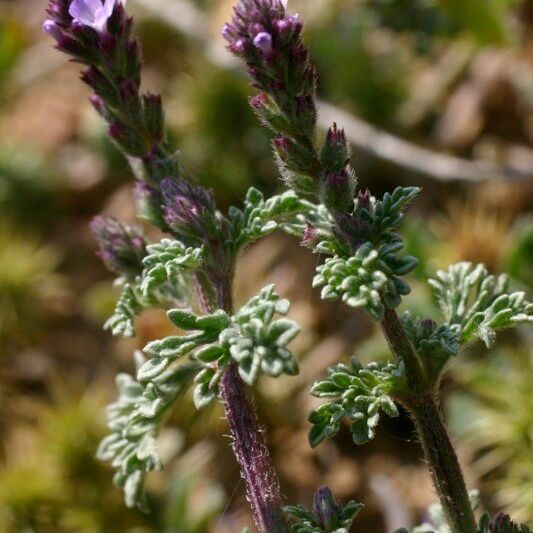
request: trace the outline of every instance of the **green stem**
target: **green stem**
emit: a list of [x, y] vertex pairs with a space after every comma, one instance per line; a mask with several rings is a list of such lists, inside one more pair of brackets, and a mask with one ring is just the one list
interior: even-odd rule
[[402, 401], [413, 417], [432, 476], [434, 485], [437, 492], [449, 526], [453, 533], [476, 533], [477, 528], [460, 465], [438, 407], [434, 388], [426, 377], [421, 363], [412, 344], [407, 336], [396, 311], [386, 306], [381, 325], [390, 348], [396, 359], [401, 358], [404, 363], [409, 393]]

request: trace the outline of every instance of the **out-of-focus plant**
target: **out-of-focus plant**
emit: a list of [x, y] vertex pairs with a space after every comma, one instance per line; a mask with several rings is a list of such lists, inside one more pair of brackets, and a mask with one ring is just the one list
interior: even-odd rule
[[[211, 519], [221, 509], [223, 493], [218, 485], [203, 475], [212, 454], [204, 448], [195, 451], [195, 447], [179, 460], [175, 468], [180, 474], [180, 478], [158, 494], [153, 490], [152, 501], [156, 503], [148, 514], [122, 508], [120, 492], [109, 484], [107, 468], [95, 458], [94, 450], [106, 431], [102, 413], [106, 395], [103, 384], [93, 385], [81, 395], [71, 392], [73, 382], [68, 385], [55, 383], [50, 392], [50, 400], [31, 404], [31, 410], [25, 403], [26, 412], [36, 415], [37, 425], [28, 423], [14, 424], [5, 435], [5, 460], [0, 470], [0, 518], [3, 531], [72, 531], [178, 531], [182, 533], [208, 533]], [[180, 443], [177, 435], [172, 437], [179, 442], [166, 447], [179, 452]]]
[[533, 378], [533, 363], [527, 351], [518, 351], [509, 348], [499, 350], [481, 364], [475, 358], [454, 375], [462, 386], [462, 392], [451, 398], [450, 407], [456, 432], [474, 456], [473, 469], [491, 488], [490, 493], [496, 506], [510, 511], [515, 518], [526, 523], [533, 522], [533, 452], [533, 399], [531, 393], [531, 382]]
[[251, 111], [243, 112], [243, 105], [246, 101], [248, 91], [246, 81], [232, 72], [215, 68], [204, 59], [199, 59], [194, 62], [194, 68], [186, 78], [176, 80], [175, 103], [170, 110], [169, 120], [176, 128], [182, 151], [187, 154], [187, 165], [195, 169], [195, 173], [201, 183], [210, 183], [221, 203], [226, 204], [239, 197], [242, 190], [249, 186], [251, 178], [268, 193], [273, 192], [273, 183], [271, 178], [275, 171], [274, 167], [267, 157], [270, 149], [269, 141], [263, 130], [257, 124]]
[[[0, 88], [4, 88], [5, 83], [9, 80], [9, 73], [16, 62], [25, 45], [25, 36], [23, 28], [20, 22], [8, 16], [3, 16], [0, 13]], [[3, 103], [0, 98], [0, 109]]]
[[110, 434], [101, 442], [98, 454], [116, 467], [115, 483], [123, 488], [127, 505], [147, 509], [143, 485], [147, 473], [163, 466], [156, 439], [169, 411], [193, 382], [197, 409], [220, 397], [228, 419], [234, 454], [239, 464], [256, 526], [262, 532], [346, 532], [360, 505], [338, 506], [327, 487], [317, 490], [313, 511], [290, 506], [283, 515], [281, 491], [246, 384], [253, 385], [262, 373], [273, 377], [298, 373], [298, 366], [288, 346], [300, 327], [286, 316], [290, 305], [268, 285], [238, 310], [233, 308], [232, 289], [235, 263], [242, 248], [279, 228], [302, 237], [304, 245], [328, 257], [318, 266], [313, 285], [322, 288], [322, 297], [366, 310], [381, 326], [393, 358], [388, 364], [336, 365], [327, 378], [314, 384], [312, 393], [331, 400], [310, 413], [312, 447], [336, 434], [344, 417], [351, 420], [354, 440], [358, 445], [372, 438], [382, 412], [396, 417], [401, 403], [413, 416], [440, 501], [444, 525], [454, 533], [479, 533], [491, 528], [489, 517], [476, 521], [459, 464], [437, 405], [438, 386], [444, 367], [459, 351], [460, 346], [481, 338], [491, 348], [497, 330], [533, 320], [533, 310], [522, 292], [509, 292], [506, 276], [492, 277], [484, 266], [461, 262], [441, 272], [431, 281], [443, 315], [440, 323], [408, 313], [399, 316], [396, 309], [411, 289], [403, 277], [417, 267], [417, 258], [401, 253], [404, 244], [398, 232], [406, 206], [420, 193], [417, 187], [400, 187], [380, 198], [358, 189], [344, 132], [333, 124], [318, 150], [316, 135], [316, 73], [301, 38], [302, 22], [286, 11], [286, 0], [241, 0], [223, 32], [230, 51], [245, 61], [254, 86], [261, 92], [250, 101], [262, 122], [275, 132], [273, 148], [282, 177], [291, 190], [267, 199], [257, 189], [249, 189], [241, 208], [231, 207], [226, 214], [218, 210], [211, 192], [186, 180], [176, 151], [166, 134], [161, 97], [141, 92], [141, 66], [138, 42], [132, 38], [132, 19], [126, 15], [123, 0], [50, 0], [44, 30], [55, 39], [58, 48], [86, 67], [81, 78], [95, 91], [90, 101], [108, 125], [108, 133], [129, 160], [137, 178], [136, 196], [139, 216], [167, 234], [160, 242], [149, 243], [140, 228], [124, 225], [113, 219], [96, 218], [92, 228], [100, 243], [100, 255], [123, 289], [114, 313], [105, 326], [116, 335], [133, 336], [136, 317], [147, 308], [163, 307], [177, 334], [149, 342], [136, 356], [136, 376], [118, 375], [119, 398], [108, 409]]
[[43, 244], [36, 238], [21, 231], [8, 221], [4, 220], [0, 222], [0, 342], [14, 341], [21, 338], [29, 338], [42, 325], [46, 315], [64, 293], [64, 285], [61, 278], [55, 271], [59, 261], [58, 252], [53, 248]]
[[0, 146], [0, 206], [3, 216], [21, 222], [26, 226], [38, 227], [48, 222], [58, 206], [59, 181], [51, 172], [44, 155], [34, 148], [18, 146]]

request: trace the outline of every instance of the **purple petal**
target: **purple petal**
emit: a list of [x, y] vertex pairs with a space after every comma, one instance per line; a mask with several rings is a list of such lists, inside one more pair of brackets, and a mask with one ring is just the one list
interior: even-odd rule
[[102, 6], [100, 0], [73, 0], [69, 8], [69, 13], [75, 21], [81, 22], [86, 25], [92, 25], [94, 22], [94, 18], [95, 12], [98, 8]]

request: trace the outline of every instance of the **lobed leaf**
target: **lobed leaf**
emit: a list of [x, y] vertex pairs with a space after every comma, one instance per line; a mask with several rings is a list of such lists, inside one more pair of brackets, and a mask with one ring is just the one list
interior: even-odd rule
[[509, 292], [509, 281], [506, 275], [495, 276], [490, 274], [483, 264], [474, 265], [468, 262], [463, 262], [450, 266], [447, 271], [438, 271], [435, 279], [429, 280], [448, 325], [459, 334], [461, 343], [467, 343], [479, 338], [490, 348], [494, 344], [497, 330], [512, 327], [525, 322], [533, 322], [533, 304], [526, 301], [524, 292]]
[[313, 426], [309, 433], [310, 446], [315, 447], [327, 438], [331, 438], [339, 431], [341, 422], [345, 418], [352, 420], [351, 431], [355, 443], [359, 445], [371, 440], [374, 436], [375, 428], [380, 420], [380, 409], [393, 418], [399, 415], [398, 410], [391, 396], [401, 391], [405, 386], [403, 375], [403, 365], [372, 363], [363, 368], [356, 360], [352, 358], [350, 366], [340, 364], [328, 370], [328, 375], [326, 379], [315, 382], [311, 389], [311, 394], [317, 397], [332, 398], [329, 403], [323, 404], [311, 412], [308, 419]]

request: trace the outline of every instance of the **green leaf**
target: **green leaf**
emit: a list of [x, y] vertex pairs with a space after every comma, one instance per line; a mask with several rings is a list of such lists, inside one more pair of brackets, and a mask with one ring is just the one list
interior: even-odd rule
[[204, 252], [203, 248], [197, 248], [187, 247], [179, 241], [165, 238], [158, 243], [147, 246], [148, 255], [144, 258], [143, 262], [145, 269], [142, 274], [141, 291], [145, 297], [150, 295], [164, 283], [167, 281], [175, 282], [178, 277], [185, 271], [195, 270], [201, 267], [204, 257]]
[[524, 322], [533, 322], [533, 304], [526, 301], [524, 292], [508, 292], [509, 281], [506, 275], [494, 276], [489, 274], [485, 266], [481, 264], [476, 265], [466, 262], [451, 265], [447, 271], [438, 271], [435, 279], [429, 280], [430, 285], [432, 286], [448, 326], [459, 334], [461, 343], [467, 343], [479, 338], [484, 341], [489, 348], [494, 344], [497, 330], [512, 327]]
[[294, 191], [290, 190], [265, 200], [263, 194], [255, 188], [250, 188], [246, 196], [243, 212], [233, 206], [228, 212], [234, 244], [237, 249], [271, 233], [278, 228], [291, 232], [299, 232], [295, 226], [297, 215], [309, 212], [313, 205], [299, 198]]
[[311, 394], [315, 396], [331, 398], [330, 403], [323, 404], [311, 412], [307, 420], [313, 425], [308, 437], [313, 448], [323, 440], [336, 434], [340, 427], [340, 421], [345, 417], [353, 421], [351, 428], [355, 444], [363, 444], [374, 437], [374, 428], [378, 425], [380, 408], [387, 414], [392, 417], [398, 416], [398, 410], [390, 395], [397, 394], [404, 390], [406, 385], [403, 375], [402, 365], [372, 363], [363, 368], [356, 360], [352, 359], [350, 367], [340, 364], [329, 369], [327, 378], [317, 382], [311, 387]]
[[150, 302], [145, 299], [134, 285], [129, 283], [124, 285], [121, 295], [118, 300], [112, 316], [108, 319], [104, 325], [104, 329], [110, 330], [114, 336], [131, 337], [135, 335], [134, 322], [135, 318], [139, 315], [141, 311], [150, 307]]
[[[194, 363], [163, 371], [150, 383], [141, 383], [128, 374], [119, 374], [116, 379], [119, 394], [118, 399], [107, 408], [108, 422], [110, 434], [101, 441], [97, 451], [97, 456], [100, 460], [109, 461], [117, 470], [114, 479], [115, 483], [124, 489], [126, 505], [130, 507], [136, 506], [146, 511], [146, 503], [143, 491], [143, 483], [147, 472], [162, 469], [162, 463], [157, 450], [156, 438], [166, 411], [175, 401], [179, 395], [186, 391], [198, 369], [198, 365]], [[138, 353], [138, 359], [143, 359]]]

